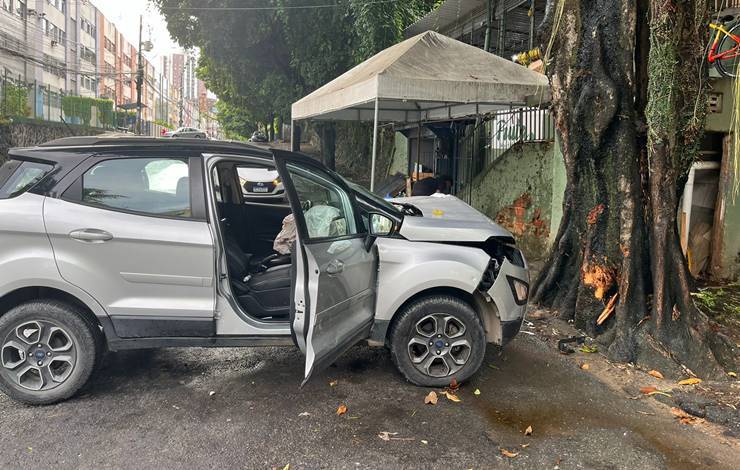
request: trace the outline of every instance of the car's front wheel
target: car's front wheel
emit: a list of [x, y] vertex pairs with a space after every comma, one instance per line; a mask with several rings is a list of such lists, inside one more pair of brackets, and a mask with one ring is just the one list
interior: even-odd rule
[[98, 328], [76, 308], [68, 304], [57, 301], [34, 301], [19, 305], [0, 317], [0, 390], [13, 399], [30, 405], [44, 405], [64, 400], [72, 396], [86, 383], [95, 367], [102, 345]]
[[434, 295], [419, 299], [406, 306], [398, 315], [393, 324], [389, 333], [389, 345], [394, 363], [407, 380], [419, 386], [441, 387], [449, 385], [453, 378], [460, 383], [471, 377], [481, 366], [485, 354], [486, 344], [485, 332], [481, 320], [473, 308], [467, 303], [455, 297], [444, 295]]

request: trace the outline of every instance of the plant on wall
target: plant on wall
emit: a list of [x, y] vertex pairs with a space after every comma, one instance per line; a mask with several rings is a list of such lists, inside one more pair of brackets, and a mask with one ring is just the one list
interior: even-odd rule
[[28, 89], [23, 86], [18, 86], [5, 82], [3, 89], [4, 93], [2, 99], [2, 116], [19, 116], [26, 117], [30, 116], [30, 108], [28, 104]]

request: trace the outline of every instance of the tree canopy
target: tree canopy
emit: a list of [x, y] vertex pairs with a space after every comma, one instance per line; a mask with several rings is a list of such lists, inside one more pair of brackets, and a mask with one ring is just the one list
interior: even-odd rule
[[288, 119], [291, 103], [379, 51], [399, 41], [406, 26], [435, 7], [439, 0], [408, 0], [373, 2], [362, 0], [265, 0], [259, 3], [237, 4], [229, 0], [153, 0], [166, 19], [171, 36], [184, 47], [200, 49], [198, 76], [225, 104], [221, 106], [219, 115], [222, 125], [237, 129], [228, 122], [233, 118], [240, 120], [249, 115], [255, 122], [271, 123], [275, 117]]

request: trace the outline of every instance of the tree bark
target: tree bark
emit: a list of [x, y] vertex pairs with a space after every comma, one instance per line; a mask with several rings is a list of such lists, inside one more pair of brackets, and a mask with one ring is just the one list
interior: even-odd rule
[[325, 166], [330, 169], [335, 171], [336, 161], [336, 127], [334, 123], [327, 122], [321, 124], [321, 145], [322, 159]]
[[[552, 40], [546, 71], [551, 83], [555, 124], [560, 136], [567, 177], [562, 220], [548, 262], [534, 284], [532, 301], [558, 310], [562, 318], [574, 320], [575, 326], [602, 341], [613, 359], [632, 363], [652, 348], [646, 334], [660, 341], [666, 353], [689, 367], [712, 375], [719, 372], [708, 344], [709, 328], [690, 298], [692, 281], [678, 243], [676, 220], [680, 181], [696, 155], [704, 124], [706, 70], [702, 68], [706, 3], [701, 0], [551, 0], [544, 23], [546, 41]], [[615, 295], [617, 303], [613, 314], [601, 326], [595, 321]]]

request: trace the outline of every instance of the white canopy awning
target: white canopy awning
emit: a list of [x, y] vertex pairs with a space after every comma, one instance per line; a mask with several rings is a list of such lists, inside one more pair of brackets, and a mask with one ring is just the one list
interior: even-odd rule
[[378, 122], [408, 123], [446, 121], [483, 114], [510, 107], [549, 101], [549, 84], [545, 76], [508, 60], [432, 31], [426, 31], [384, 50], [296, 102], [292, 106], [292, 121], [307, 120], [374, 121], [370, 189], [374, 188], [375, 164], [377, 149]]
[[296, 102], [292, 106], [292, 120], [373, 120], [377, 101], [379, 122], [411, 122], [445, 120], [480, 114], [516, 105], [549, 100], [548, 82], [545, 76], [508, 60], [432, 31], [427, 31], [386, 49]]

